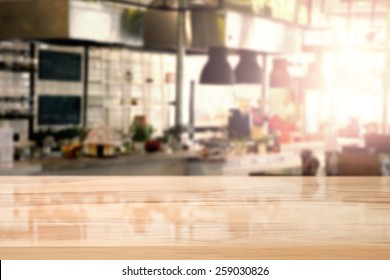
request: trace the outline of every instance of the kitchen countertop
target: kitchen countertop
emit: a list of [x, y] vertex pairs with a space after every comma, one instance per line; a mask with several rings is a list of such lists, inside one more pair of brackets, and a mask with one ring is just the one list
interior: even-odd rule
[[390, 179], [386, 177], [227, 177], [17, 177], [0, 177], [0, 259], [249, 259], [390, 259]]
[[[252, 173], [271, 172], [284, 169], [299, 168], [301, 164], [299, 155], [301, 150], [307, 148], [312, 149], [320, 161], [322, 168], [324, 164], [325, 145], [323, 141], [312, 141], [310, 142], [302, 142], [283, 144], [281, 153], [251, 154], [236, 156], [230, 156], [227, 158], [200, 158], [196, 152], [184, 151], [171, 153], [137, 154], [126, 155], [117, 157], [100, 159], [91, 157], [83, 157], [76, 159], [66, 159], [59, 157], [53, 157], [37, 160], [33, 160], [15, 163], [13, 168], [8, 168], [0, 167], [0, 175], [28, 175], [32, 174], [39, 175], [60, 175], [64, 176], [71, 175], [88, 175], [86, 176], [105, 175], [167, 175], [235, 175], [246, 176]], [[340, 144], [356, 143], [356, 140], [352, 140], [340, 139]], [[166, 170], [160, 166], [171, 164], [176, 165], [176, 167]], [[181, 169], [177, 166], [188, 161], [189, 167]], [[148, 164], [154, 164], [155, 168], [148, 169], [144, 166]], [[127, 166], [131, 167], [131, 172], [126, 169]], [[203, 167], [196, 166], [199, 162]], [[15, 168], [20, 166], [24, 168]]]
[[73, 169], [88, 168], [110, 166], [129, 164], [137, 164], [146, 162], [157, 161], [182, 160], [186, 160], [194, 154], [190, 152], [178, 152], [167, 154], [169, 153], [158, 152], [160, 153], [154, 153], [148, 154], [148, 153], [125, 155], [120, 156], [116, 157], [98, 158], [92, 157], [82, 157], [75, 159], [53, 158], [48, 158], [40, 160], [43, 166], [44, 171], [68, 170]]
[[[284, 160], [284, 158], [298, 155], [303, 148], [308, 147], [323, 152], [324, 147], [324, 143], [320, 142], [303, 142], [301, 143], [291, 143], [283, 145], [281, 153], [252, 154], [236, 156], [230, 156], [227, 158], [200, 158], [197, 152], [189, 151], [183, 151], [171, 153], [157, 152], [159, 153], [148, 153], [124, 155], [116, 157], [99, 158], [91, 157], [83, 157], [76, 159], [65, 159], [61, 157], [55, 158], [49, 157], [38, 161], [43, 167], [43, 171], [52, 171], [68, 169], [75, 169], [118, 165], [156, 161], [181, 160], [185, 160], [205, 162], [224, 163], [235, 165], [238, 161], [240, 163], [257, 160], [259, 164], [264, 163], [268, 165], [269, 161], [276, 162]], [[298, 162], [300, 162], [300, 158], [298, 157]]]
[[117, 157], [100, 159], [91, 157], [83, 157], [76, 159], [66, 159], [59, 157], [51, 157], [38, 160], [32, 160], [28, 162], [23, 162], [23, 166], [39, 166], [39, 169], [35, 168], [29, 168], [29, 173], [18, 170], [0, 168], [0, 175], [27, 175], [31, 174], [49, 176], [120, 176], [148, 175], [152, 176], [173, 175], [193, 175], [218, 176], [222, 175], [237, 176], [247, 176], [252, 173], [268, 173], [288, 169], [298, 169], [301, 164], [299, 153], [302, 149], [307, 148], [312, 149], [320, 161], [322, 168], [324, 165], [324, 156], [325, 146], [323, 142], [300, 142], [296, 143], [283, 144], [281, 153], [251, 154], [236, 156], [230, 156], [227, 158], [200, 158], [196, 152], [184, 151], [171, 153], [137, 154], [125, 155]]
[[0, 176], [6, 176], [10, 175], [15, 176], [20, 176], [33, 175], [38, 173], [42, 171], [42, 166], [40, 163], [36, 162], [24, 161], [19, 161], [21, 162], [16, 162], [5, 164], [0, 164]]

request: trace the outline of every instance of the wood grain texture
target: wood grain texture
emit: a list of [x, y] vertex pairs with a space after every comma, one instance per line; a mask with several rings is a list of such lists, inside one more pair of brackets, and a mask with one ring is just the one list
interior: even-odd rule
[[390, 180], [384, 177], [229, 177], [10, 177], [0, 177], [0, 259], [390, 259]]

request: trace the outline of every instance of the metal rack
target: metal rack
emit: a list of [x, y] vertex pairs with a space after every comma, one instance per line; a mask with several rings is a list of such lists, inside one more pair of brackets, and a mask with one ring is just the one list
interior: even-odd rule
[[31, 77], [35, 71], [35, 63], [33, 58], [31, 55], [31, 44], [26, 42], [14, 41], [7, 42], [0, 42], [0, 122], [12, 121], [15, 132], [19, 134], [23, 140], [27, 140], [31, 135], [31, 126], [33, 118], [33, 110], [34, 104], [32, 96], [33, 90], [33, 86], [31, 82]]

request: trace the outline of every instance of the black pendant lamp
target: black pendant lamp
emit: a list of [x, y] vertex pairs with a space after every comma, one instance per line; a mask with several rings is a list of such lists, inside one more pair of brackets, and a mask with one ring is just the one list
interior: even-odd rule
[[273, 66], [270, 78], [270, 87], [273, 88], [290, 88], [291, 86], [291, 78], [287, 68], [288, 64], [287, 60], [278, 58], [273, 60]]
[[236, 83], [243, 84], [261, 84], [262, 80], [262, 71], [257, 61], [257, 57], [256, 52], [244, 50], [240, 50], [240, 60], [235, 70]]
[[227, 59], [227, 49], [223, 47], [211, 47], [209, 50], [209, 59], [203, 69], [201, 73], [200, 82], [202, 84], [225, 85], [230, 85], [235, 83], [234, 73]]

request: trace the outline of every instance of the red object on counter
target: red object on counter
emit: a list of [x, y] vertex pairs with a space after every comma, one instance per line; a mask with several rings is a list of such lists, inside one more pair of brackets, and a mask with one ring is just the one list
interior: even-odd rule
[[145, 151], [151, 153], [155, 152], [160, 151], [162, 143], [160, 142], [162, 141], [154, 140], [149, 140], [145, 142], [144, 147]]
[[275, 116], [272, 116], [269, 122], [269, 125], [270, 131], [275, 132], [273, 131], [287, 132], [291, 132], [289, 133], [296, 131], [297, 128], [295, 123], [292, 121], [285, 120], [281, 119], [278, 115], [273, 115]]

